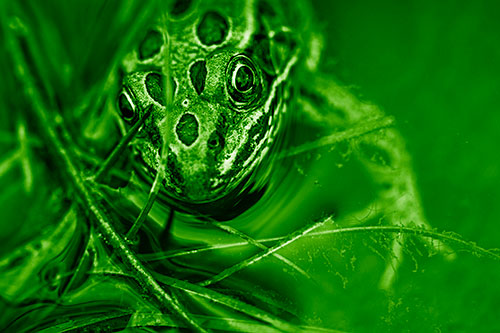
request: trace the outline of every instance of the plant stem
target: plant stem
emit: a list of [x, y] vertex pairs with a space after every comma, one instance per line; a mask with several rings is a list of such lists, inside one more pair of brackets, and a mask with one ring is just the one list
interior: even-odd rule
[[[212, 221], [212, 224], [222, 230], [232, 235], [235, 235], [246, 241], [247, 243], [257, 247], [263, 251], [267, 251], [268, 247], [256, 240], [242, 232], [230, 226], [216, 221]], [[272, 253], [272, 256], [281, 261], [285, 264], [289, 266], [307, 279], [313, 281], [313, 278], [305, 271], [291, 260], [277, 253]]]
[[128, 144], [133, 138], [144, 123], [151, 113], [152, 109], [152, 105], [148, 107], [145, 113], [132, 127], [121, 140], [97, 171], [94, 177], [94, 182], [100, 182], [104, 176], [112, 167], [116, 162], [116, 161], [121, 154], [126, 148]]
[[20, 149], [21, 156], [20, 154], [22, 168], [24, 176], [24, 188], [27, 193], [31, 193], [33, 184], [33, 175], [29, 153], [29, 150], [26, 133], [26, 128], [24, 120], [19, 120], [17, 127], [18, 131], [18, 138], [20, 146], [19, 151]]
[[373, 120], [372, 120], [343, 131], [337, 132], [321, 138], [315, 141], [305, 143], [298, 146], [292, 147], [282, 152], [279, 156], [280, 159], [288, 158], [317, 149], [328, 146], [332, 146], [337, 143], [350, 140], [391, 126], [395, 123], [393, 117], [383, 117]]
[[160, 185], [161, 185], [164, 178], [161, 171], [158, 171], [156, 175], [146, 203], [142, 209], [139, 215], [130, 229], [127, 233], [125, 237], [131, 241], [135, 236], [147, 217], [158, 195]]
[[135, 278], [145, 290], [159, 302], [161, 311], [174, 310], [178, 318], [194, 330], [204, 332], [205, 330], [192, 320], [189, 315], [180, 305], [176, 299], [165, 291], [145, 268], [121, 236], [116, 231], [101, 207], [94, 197], [92, 190], [87, 187], [87, 183], [73, 161], [69, 153], [59, 137], [54, 126], [54, 121], [47, 116], [54, 113], [47, 110], [43, 101], [37, 90], [32, 76], [22, 54], [20, 47], [11, 30], [6, 33], [13, 58], [16, 64], [15, 69], [20, 81], [24, 83], [24, 91], [26, 95], [32, 102], [34, 115], [37, 119], [41, 131], [53, 156], [61, 165], [63, 170], [79, 198], [91, 214], [92, 218], [108, 244], [112, 247]]
[[305, 235], [309, 233], [313, 230], [328, 223], [333, 222], [332, 218], [328, 218], [324, 220], [307, 226], [292, 233], [285, 238], [277, 244], [272, 247], [245, 260], [240, 262], [237, 264], [224, 270], [211, 278], [206, 280], [198, 284], [201, 286], [207, 286], [215, 283], [220, 281], [241, 270], [253, 264], [283, 248], [289, 244], [301, 238]]

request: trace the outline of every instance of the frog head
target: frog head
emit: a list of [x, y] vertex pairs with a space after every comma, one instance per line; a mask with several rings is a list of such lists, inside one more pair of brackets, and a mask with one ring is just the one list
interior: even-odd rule
[[121, 91], [118, 96], [118, 109], [124, 121], [131, 126], [142, 117], [148, 108], [152, 110], [138, 134], [134, 143], [141, 157], [153, 174], [164, 163], [166, 193], [178, 200], [189, 203], [206, 203], [215, 201], [236, 189], [246, 185], [248, 180], [269, 153], [282, 122], [282, 116], [286, 109], [286, 84], [291, 68], [297, 59], [293, 41], [283, 26], [273, 27], [259, 15], [259, 8], [254, 1], [204, 1], [192, 3], [179, 13], [175, 4], [170, 13], [161, 19], [146, 32], [142, 41], [124, 60], [124, 74]]

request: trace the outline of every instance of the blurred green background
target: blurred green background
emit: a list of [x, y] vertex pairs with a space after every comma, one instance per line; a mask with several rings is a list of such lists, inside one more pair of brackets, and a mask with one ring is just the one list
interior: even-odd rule
[[364, 98], [374, 102], [396, 117], [399, 127], [408, 141], [408, 149], [413, 157], [424, 206], [433, 225], [442, 229], [453, 230], [487, 247], [497, 247], [500, 242], [498, 219], [500, 215], [500, 155], [497, 148], [500, 143], [500, 63], [499, 22], [500, 3], [480, 1], [402, 1], [385, 0], [377, 1], [360, 0], [332, 2], [328, 1], [314, 2], [325, 28], [327, 40], [327, 54], [336, 60], [335, 73], [346, 84], [354, 84]]
[[[414, 165], [425, 210], [431, 224], [440, 230], [454, 231], [486, 248], [498, 248], [500, 243], [500, 156], [498, 149], [500, 142], [500, 62], [499, 23], [500, 3], [493, 1], [434, 1], [359, 0], [355, 1], [314, 1], [326, 33], [327, 54], [335, 59], [334, 72], [343, 83], [355, 85], [358, 92], [397, 118], [398, 125], [407, 141], [409, 153], [414, 159]], [[408, 290], [416, 290], [415, 302], [408, 312], [408, 317], [419, 318], [422, 330], [426, 321], [439, 318], [440, 322], [455, 322], [457, 326], [441, 326], [446, 330], [458, 330], [499, 331], [500, 326], [497, 322], [500, 312], [500, 264], [487, 260], [461, 257], [460, 261], [450, 265], [437, 260], [425, 268], [426, 272], [415, 285], [408, 285]], [[431, 305], [426, 314], [413, 308], [419, 301]], [[405, 329], [418, 329], [417, 320]]]

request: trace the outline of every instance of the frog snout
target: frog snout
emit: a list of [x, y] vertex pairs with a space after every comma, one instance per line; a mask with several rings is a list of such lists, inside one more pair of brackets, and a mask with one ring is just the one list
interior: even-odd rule
[[177, 174], [178, 182], [177, 194], [185, 200], [192, 202], [206, 202], [215, 199], [224, 187], [225, 183], [217, 176], [221, 161], [221, 157], [226, 146], [225, 138], [221, 129], [217, 122], [207, 116], [205, 111], [198, 108], [194, 108], [179, 115], [172, 129], [175, 137], [170, 144], [172, 155], [170, 159], [170, 177], [175, 178]]
[[175, 131], [178, 138], [184, 145], [188, 147], [192, 145], [196, 141], [199, 136], [199, 123], [194, 114], [188, 113], [184, 113], [180, 118], [176, 126]]

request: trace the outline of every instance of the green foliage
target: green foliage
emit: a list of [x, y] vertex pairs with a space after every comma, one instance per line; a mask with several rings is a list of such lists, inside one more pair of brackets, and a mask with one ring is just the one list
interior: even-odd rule
[[[495, 330], [498, 324], [492, 319], [500, 294], [496, 285], [500, 272], [498, 251], [487, 250], [457, 234], [426, 228], [417, 219], [390, 226], [397, 213], [379, 197], [379, 187], [384, 187], [384, 179], [368, 173], [352, 157], [357, 150], [363, 159], [386, 166], [395, 161], [369, 142], [364, 145], [359, 139], [373, 135], [375, 141], [384, 141], [383, 131], [395, 124], [392, 116], [375, 118], [348, 128], [329, 127], [311, 140], [306, 135], [279, 154], [284, 165], [264, 196], [253, 208], [231, 221], [219, 222], [205, 216], [198, 216], [187, 206], [183, 212], [172, 210], [179, 205], [161, 193], [162, 169], [151, 184], [140, 175], [129, 143], [150, 111], [127, 134], [120, 128], [114, 105], [118, 89], [116, 72], [120, 60], [142, 37], [161, 6], [153, 2], [129, 1], [36, 2], [28, 0], [1, 4], [1, 69], [4, 74], [0, 104], [0, 187], [0, 330], [13, 332], [116, 331], [127, 329], [154, 331], [172, 329], [255, 332], [305, 331], [312, 332], [365, 331]], [[331, 103], [352, 103], [356, 99], [333, 84]], [[467, 231], [467, 226], [479, 220], [478, 216], [446, 226], [451, 230]], [[214, 16], [206, 20], [207, 29], [226, 29]], [[420, 216], [417, 207], [398, 216]], [[497, 233], [487, 238], [488, 244], [498, 242]], [[375, 106], [368, 106], [373, 115], [379, 111]]]

